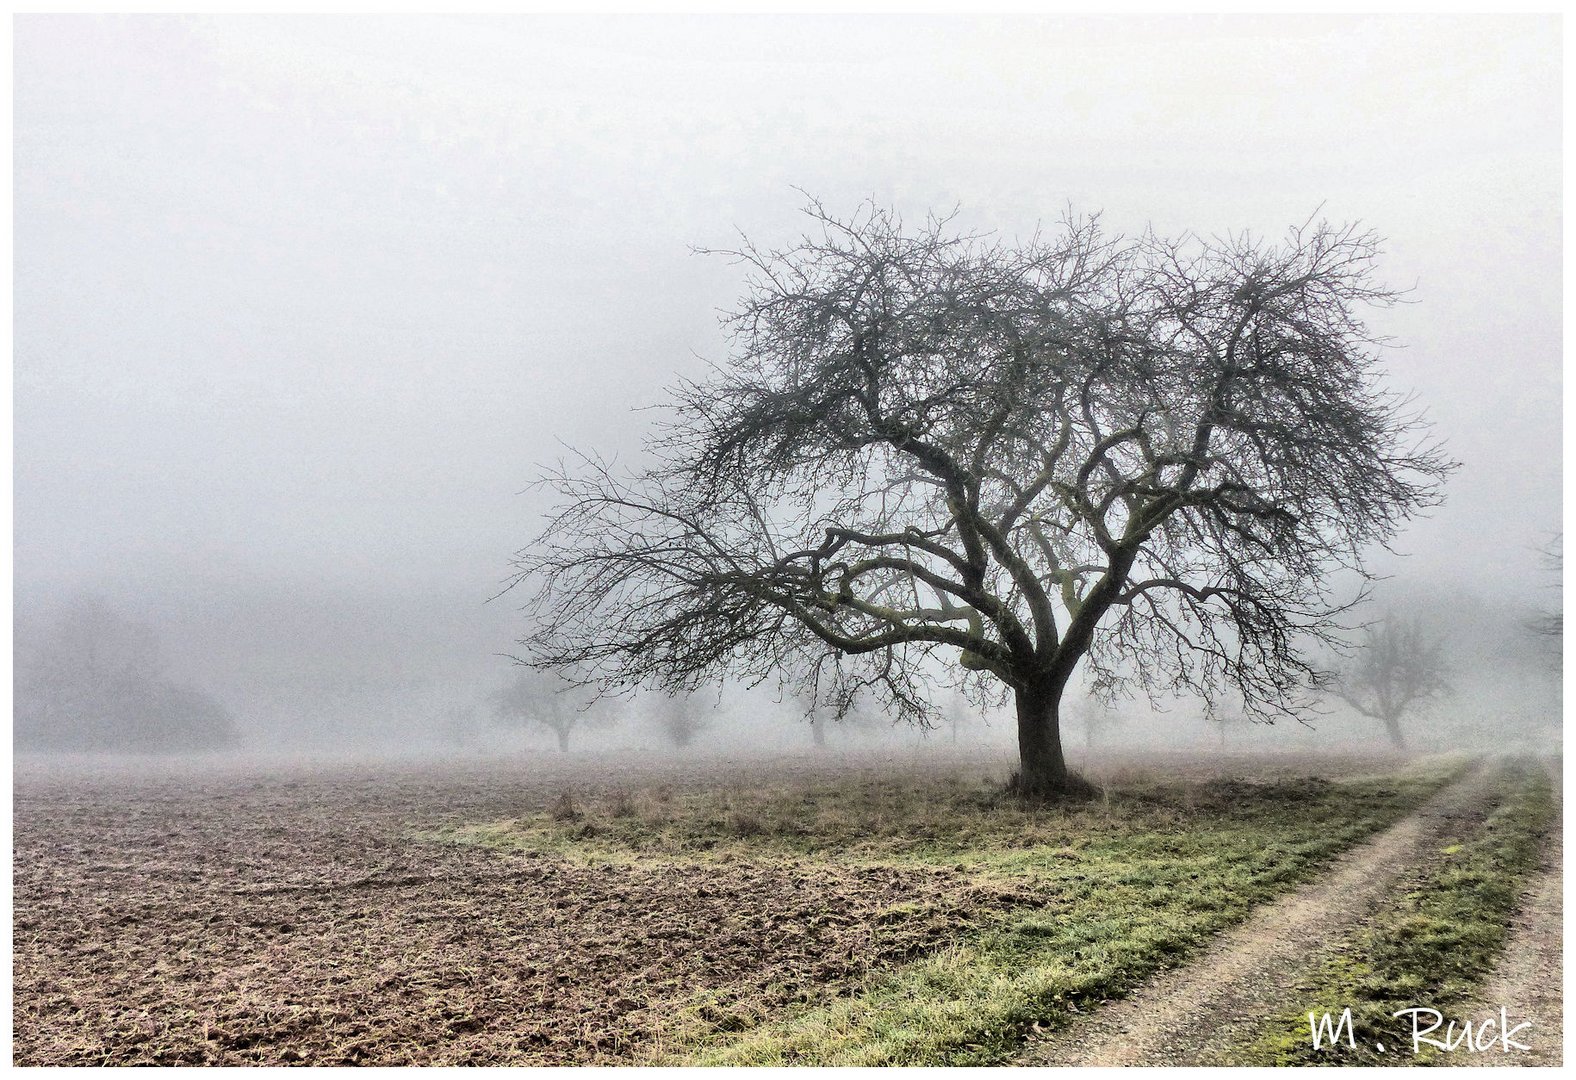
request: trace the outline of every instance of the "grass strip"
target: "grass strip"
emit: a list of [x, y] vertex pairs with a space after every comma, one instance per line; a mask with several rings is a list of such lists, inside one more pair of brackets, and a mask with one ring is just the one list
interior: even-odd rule
[[1029, 863], [1014, 854], [999, 854], [995, 866], [1025, 874], [1045, 891], [1046, 903], [1007, 913], [951, 948], [870, 979], [853, 994], [822, 1006], [800, 1010], [740, 1034], [702, 1036], [662, 1062], [730, 1066], [825, 1065], [980, 1065], [1001, 1063], [1016, 1054], [1030, 1028], [1057, 1028], [1097, 1005], [1130, 992], [1160, 971], [1178, 964], [1217, 933], [1243, 920], [1254, 908], [1308, 878], [1337, 854], [1399, 818], [1440, 785], [1436, 776], [1314, 785], [1292, 782], [1244, 786], [1226, 807], [1215, 807], [1177, 831], [1173, 822], [1155, 830], [1141, 813], [1078, 849], [1075, 857]]
[[995, 787], [958, 782], [888, 782], [677, 795], [661, 792], [623, 795], [505, 822], [446, 831], [441, 839], [581, 860], [624, 862], [787, 858], [836, 864], [941, 865], [1023, 889], [1027, 903], [983, 918], [948, 947], [842, 987], [822, 987], [807, 1003], [762, 1011], [749, 1002], [721, 1003], [704, 990], [678, 1009], [645, 1060], [662, 1064], [771, 1065], [964, 1065], [1002, 1062], [1016, 1053], [1031, 1026], [1057, 1027], [1103, 1001], [1123, 995], [1324, 866], [1332, 857], [1403, 816], [1462, 770], [1460, 760], [1436, 761], [1401, 775], [1332, 781], [1306, 778], [1178, 783], [1142, 776], [1129, 778], [1102, 803], [1038, 811], [1000, 798]]
[[[1309, 978], [1305, 1009], [1271, 1018], [1254, 1041], [1232, 1057], [1242, 1065], [1414, 1065], [1437, 1061], [1443, 1054], [1425, 1045], [1413, 1055], [1411, 1016], [1394, 1017], [1398, 1011], [1420, 1007], [1434, 1008], [1450, 1019], [1452, 1010], [1470, 1002], [1504, 948], [1511, 919], [1528, 876], [1536, 869], [1554, 810], [1554, 792], [1547, 772], [1521, 762], [1514, 766], [1510, 793], [1483, 821], [1465, 822], [1441, 847], [1432, 863], [1370, 921], [1359, 935], [1341, 945]], [[1313, 1049], [1309, 1013], [1329, 1014], [1335, 1021], [1348, 1006], [1351, 1010], [1353, 1039]], [[1444, 1039], [1443, 1027], [1428, 1037]]]
[[578, 863], [614, 864], [780, 860], [890, 866], [943, 866], [997, 873], [1030, 874], [1114, 845], [1135, 844], [1184, 860], [1199, 851], [1193, 835], [1201, 830], [1250, 828], [1259, 819], [1276, 821], [1297, 804], [1323, 805], [1345, 790], [1362, 794], [1361, 812], [1388, 801], [1404, 811], [1462, 772], [1465, 758], [1443, 756], [1419, 761], [1400, 773], [1329, 779], [1294, 775], [1268, 780], [1177, 781], [1155, 773], [1133, 772], [1115, 778], [1105, 799], [1088, 803], [1047, 807], [1021, 804], [992, 776], [973, 781], [946, 775], [849, 779], [676, 792], [665, 787], [576, 796], [564, 791], [547, 810], [493, 822], [446, 826], [414, 833], [414, 839], [532, 853]]

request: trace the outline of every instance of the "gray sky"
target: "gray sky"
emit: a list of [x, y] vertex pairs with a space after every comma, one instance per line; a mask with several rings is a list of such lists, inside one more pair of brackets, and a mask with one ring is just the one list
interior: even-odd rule
[[913, 214], [961, 203], [966, 222], [1019, 235], [1068, 206], [1103, 211], [1114, 229], [1280, 232], [1312, 214], [1365, 221], [1389, 238], [1384, 273], [1417, 301], [1374, 320], [1408, 346], [1390, 356], [1395, 386], [1414, 391], [1463, 465], [1444, 508], [1403, 537], [1405, 576], [1438, 574], [1530, 604], [1549, 600], [1533, 549], [1561, 526], [1560, 23], [1539, 18], [1129, 18], [1074, 19], [214, 19], [19, 17], [15, 37], [15, 564], [19, 596], [90, 589], [142, 612], [162, 630], [177, 666], [262, 683], [347, 650], [370, 680], [387, 665], [455, 669], [510, 645], [513, 609], [484, 601], [534, 526], [538, 502], [520, 492], [561, 441], [631, 452], [663, 385], [723, 351], [713, 312], [736, 299], [739, 271], [687, 246], [728, 243], [736, 226], [767, 243], [788, 238], [803, 186], [837, 211], [871, 195]]

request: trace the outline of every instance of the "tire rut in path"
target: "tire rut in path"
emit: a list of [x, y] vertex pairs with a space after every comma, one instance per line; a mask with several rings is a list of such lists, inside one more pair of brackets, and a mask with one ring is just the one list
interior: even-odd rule
[[1554, 1067], [1562, 1063], [1563, 1026], [1562, 947], [1563, 882], [1562, 779], [1558, 761], [1548, 762], [1555, 793], [1555, 809], [1541, 867], [1528, 880], [1527, 892], [1513, 920], [1509, 939], [1495, 970], [1474, 1001], [1460, 1015], [1477, 1020], [1499, 1015], [1499, 1008], [1506, 1008], [1512, 1024], [1526, 1020], [1534, 1025], [1516, 1039], [1530, 1048], [1525, 1052], [1450, 1055], [1450, 1065], [1494, 1065]]
[[1156, 977], [1131, 994], [1028, 1046], [1015, 1064], [1033, 1066], [1218, 1065], [1220, 1050], [1251, 1034], [1263, 1020], [1293, 1003], [1299, 979], [1327, 946], [1339, 942], [1374, 909], [1402, 874], [1425, 860], [1453, 820], [1475, 813], [1493, 797], [1495, 770], [1478, 767], [1439, 792], [1398, 823], [1338, 858], [1322, 877], [1261, 908], [1244, 923], [1226, 932], [1196, 960]]

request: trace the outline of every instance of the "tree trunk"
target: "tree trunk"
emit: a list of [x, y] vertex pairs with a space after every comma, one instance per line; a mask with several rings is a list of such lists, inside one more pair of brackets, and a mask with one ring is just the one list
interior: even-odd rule
[[818, 717], [811, 717], [810, 724], [814, 746], [818, 748], [824, 748], [826, 745], [826, 739], [823, 721]]
[[569, 749], [569, 732], [566, 728], [556, 731], [560, 751], [567, 753]]
[[1384, 721], [1386, 732], [1394, 749], [1404, 752], [1407, 748], [1405, 739], [1399, 724], [1398, 718], [1385, 716]]
[[1029, 799], [1054, 799], [1074, 794], [1062, 749], [1059, 725], [1059, 690], [1048, 689], [1018, 690], [1016, 697], [1020, 767], [1015, 786], [1020, 795]]

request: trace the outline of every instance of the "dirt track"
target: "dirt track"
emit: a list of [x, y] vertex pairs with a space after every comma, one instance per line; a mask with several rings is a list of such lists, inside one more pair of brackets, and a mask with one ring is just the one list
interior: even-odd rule
[[1194, 962], [1156, 978], [1127, 999], [1112, 1004], [1062, 1030], [1031, 1044], [1016, 1064], [1037, 1066], [1224, 1065], [1222, 1049], [1252, 1031], [1264, 1018], [1295, 1004], [1297, 980], [1321, 953], [1323, 944], [1337, 942], [1372, 910], [1400, 876], [1427, 856], [1431, 841], [1448, 829], [1452, 818], [1472, 813], [1489, 799], [1492, 790], [1487, 774], [1480, 770], [1451, 785], [1406, 819], [1341, 858], [1326, 875], [1260, 910], [1243, 925], [1227, 933]]
[[[1528, 1051], [1485, 1055], [1475, 1060], [1463, 1054], [1449, 1058], [1453, 1065], [1559, 1066], [1562, 1062], [1563, 1020], [1562, 1012], [1563, 934], [1562, 916], [1563, 852], [1562, 819], [1557, 809], [1542, 866], [1530, 882], [1527, 894], [1514, 920], [1509, 941], [1495, 973], [1484, 986], [1476, 1001], [1461, 1012], [1465, 1017], [1484, 1018], [1497, 1015], [1502, 1006], [1515, 1021], [1531, 1021], [1532, 1027], [1516, 1040], [1528, 1046]], [[1554, 790], [1560, 807], [1561, 777], [1557, 765], [1553, 771]]]

